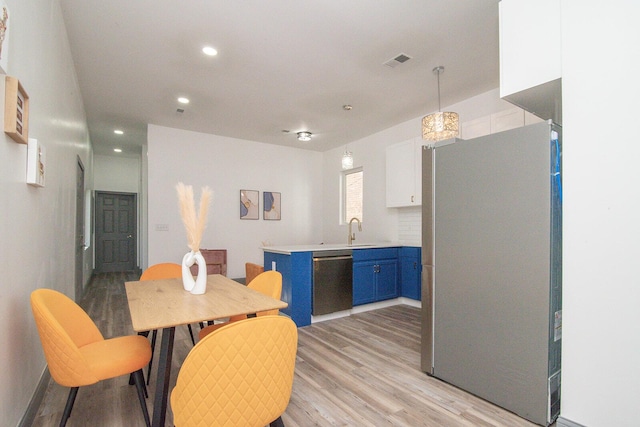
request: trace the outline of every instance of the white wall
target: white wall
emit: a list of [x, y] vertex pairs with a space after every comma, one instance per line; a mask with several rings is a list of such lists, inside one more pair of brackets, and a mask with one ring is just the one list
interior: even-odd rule
[[141, 181], [141, 169], [140, 158], [116, 156], [94, 155], [94, 186], [96, 191], [104, 191], [134, 193], [140, 193]]
[[[163, 127], [148, 125], [148, 264], [162, 262], [181, 262], [183, 256], [188, 250], [185, 230], [180, 217], [175, 186], [179, 181], [193, 186], [197, 206], [201, 187], [208, 186], [213, 190], [213, 198], [208, 214], [208, 223], [201, 246], [209, 249], [225, 248], [228, 252], [228, 277], [245, 277], [244, 262], [263, 263], [263, 252], [259, 249], [264, 242], [272, 245], [320, 242], [322, 237], [322, 200], [321, 153]], [[261, 212], [259, 220], [240, 220], [239, 193], [241, 189], [260, 191], [262, 209], [262, 191], [280, 192], [282, 197], [282, 219], [278, 221], [264, 221]], [[168, 231], [155, 231], [158, 224], [167, 225]]]
[[[46, 149], [46, 188], [34, 188], [25, 183], [27, 146], [16, 143], [2, 132], [0, 139], [0, 267], [2, 271], [0, 309], [0, 411], [3, 426], [16, 426], [23, 416], [45, 367], [45, 361], [29, 303], [30, 292], [38, 287], [55, 288], [74, 298], [76, 165], [78, 155], [84, 164], [87, 187], [92, 188], [92, 162], [86, 122], [58, 0], [4, 0], [9, 10], [9, 44], [4, 46], [2, 54], [8, 54], [7, 73], [20, 79], [30, 99], [29, 136], [37, 139]], [[0, 84], [0, 99], [4, 99], [4, 77]], [[85, 255], [85, 260], [92, 259], [92, 247]]]
[[640, 8], [636, 0], [620, 0], [607, 3], [562, 0], [562, 80], [564, 152], [564, 248], [562, 390], [561, 417], [590, 427], [637, 426], [640, 418], [638, 407], [640, 400], [640, 275], [637, 267], [640, 256], [640, 146], [637, 135], [640, 64], [637, 59], [637, 42], [640, 38], [640, 29], [636, 21]]

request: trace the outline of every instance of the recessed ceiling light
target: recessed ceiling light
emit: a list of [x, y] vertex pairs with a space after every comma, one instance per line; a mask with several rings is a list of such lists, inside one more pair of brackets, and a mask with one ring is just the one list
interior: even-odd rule
[[122, 151], [123, 150], [119, 148], [116, 148], [115, 147], [114, 152], [121, 153]]
[[210, 46], [204, 46], [202, 50], [204, 54], [208, 55], [209, 56], [216, 56], [218, 52], [217, 51], [216, 49]]
[[114, 133], [118, 135], [123, 135], [124, 132], [121, 130], [116, 129], [115, 131], [114, 129]]
[[190, 102], [188, 98], [184, 97], [179, 97], [178, 100], [179, 103], [184, 104], [188, 104]]

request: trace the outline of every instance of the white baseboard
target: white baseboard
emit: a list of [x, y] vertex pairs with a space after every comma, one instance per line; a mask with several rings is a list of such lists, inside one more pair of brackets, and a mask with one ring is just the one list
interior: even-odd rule
[[556, 426], [559, 427], [586, 427], [581, 424], [572, 421], [567, 419], [560, 416], [560, 417], [557, 418], [556, 422]]
[[311, 316], [311, 323], [315, 323], [349, 316], [355, 314], [369, 311], [392, 306], [397, 305], [407, 305], [419, 308], [421, 308], [421, 301], [417, 301], [409, 298], [401, 297], [388, 300], [357, 306], [351, 309], [318, 316]]

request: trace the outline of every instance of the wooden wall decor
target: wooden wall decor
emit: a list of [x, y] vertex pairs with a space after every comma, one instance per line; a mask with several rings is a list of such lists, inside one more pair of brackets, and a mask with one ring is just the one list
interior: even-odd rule
[[5, 112], [4, 131], [18, 143], [27, 144], [28, 142], [29, 103], [29, 98], [26, 92], [17, 78], [6, 75], [5, 96]]

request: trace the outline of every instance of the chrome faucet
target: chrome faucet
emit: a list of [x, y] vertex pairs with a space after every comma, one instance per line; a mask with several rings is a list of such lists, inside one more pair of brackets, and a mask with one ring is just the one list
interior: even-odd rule
[[353, 221], [357, 221], [358, 225], [358, 231], [362, 232], [362, 227], [361, 222], [358, 218], [354, 217], [349, 221], [348, 238], [348, 245], [351, 246], [353, 241], [354, 239], [355, 241], [355, 232], [352, 232], [352, 225]]

